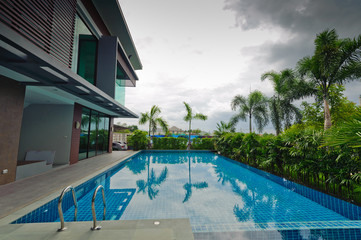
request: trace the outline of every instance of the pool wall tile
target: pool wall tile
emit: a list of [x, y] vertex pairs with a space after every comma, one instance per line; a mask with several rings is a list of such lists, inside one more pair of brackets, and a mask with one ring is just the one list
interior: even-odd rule
[[257, 174], [283, 186], [315, 202], [352, 220], [361, 220], [361, 208], [358, 206], [340, 199], [299, 184], [280, 177], [267, 172], [263, 171], [242, 163], [236, 161], [220, 155], [223, 158], [229, 161], [231, 161]]

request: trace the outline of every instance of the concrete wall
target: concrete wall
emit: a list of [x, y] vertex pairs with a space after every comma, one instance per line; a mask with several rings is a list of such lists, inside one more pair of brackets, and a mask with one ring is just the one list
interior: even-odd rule
[[21, 131], [21, 135], [18, 156], [18, 161], [23, 161], [27, 151], [34, 150], [40, 151], [43, 150], [56, 150], [54, 164], [69, 164], [70, 150], [71, 145], [73, 113], [74, 109], [74, 105], [56, 105], [46, 104], [42, 105], [32, 104], [24, 109]]
[[113, 142], [117, 141], [119, 142], [123, 142], [127, 143], [127, 139], [129, 135], [133, 135], [130, 133], [122, 133], [114, 132], [113, 135]]
[[[2, 76], [0, 76], [1, 85], [0, 90], [0, 140], [0, 185], [15, 181], [18, 150], [22, 117], [23, 113], [23, 109], [25, 93], [25, 87], [19, 84], [15, 81], [8, 79]], [[7, 169], [9, 173], [3, 174], [3, 169]]]

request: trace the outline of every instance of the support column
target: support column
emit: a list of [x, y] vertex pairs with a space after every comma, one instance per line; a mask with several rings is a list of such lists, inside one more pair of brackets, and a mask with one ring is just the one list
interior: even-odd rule
[[112, 116], [110, 119], [109, 137], [109, 143], [108, 152], [111, 153], [112, 153], [112, 146], [113, 140], [114, 124], [114, 119]]
[[110, 97], [115, 98], [115, 84], [117, 69], [117, 37], [109, 36], [105, 36], [100, 38], [98, 42], [98, 48], [97, 69], [97, 73], [96, 86], [101, 90], [110, 96]]
[[16, 175], [17, 159], [23, 113], [24, 100], [25, 96], [25, 86], [21, 85], [16, 81], [0, 76], [1, 85], [0, 90], [0, 111], [1, 113], [0, 122], [0, 185], [1, 185], [15, 181]]
[[71, 143], [70, 158], [69, 165], [77, 163], [79, 159], [79, 151], [80, 141], [81, 125], [82, 109], [82, 105], [75, 103], [74, 106], [74, 111], [72, 127], [72, 136]]

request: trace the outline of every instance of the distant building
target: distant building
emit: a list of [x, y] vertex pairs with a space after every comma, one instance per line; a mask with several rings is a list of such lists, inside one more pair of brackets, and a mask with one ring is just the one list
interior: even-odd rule
[[129, 128], [119, 125], [115, 124], [113, 124], [114, 132], [117, 132], [129, 130]]
[[169, 132], [173, 134], [181, 134], [185, 132], [185, 131], [175, 126], [171, 126], [173, 127], [169, 128]]
[[26, 0], [0, 1], [0, 104], [1, 108], [0, 127], [0, 184], [12, 182], [16, 177], [17, 161], [24, 161], [31, 150], [33, 159], [47, 154], [53, 164], [74, 164], [83, 159], [112, 151], [113, 118], [137, 118], [137, 115], [125, 107], [125, 87], [135, 87], [138, 78], [134, 70], [140, 70], [142, 66], [118, 0], [60, 0], [48, 1]]

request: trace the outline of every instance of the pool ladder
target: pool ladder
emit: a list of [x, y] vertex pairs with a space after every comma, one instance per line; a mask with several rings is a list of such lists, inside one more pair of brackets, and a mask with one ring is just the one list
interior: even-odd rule
[[[75, 208], [74, 215], [74, 221], [78, 220], [77, 219], [77, 213], [78, 205], [75, 193], [75, 189], [71, 186], [67, 186], [69, 187], [64, 188], [59, 198], [58, 203], [58, 209], [61, 226], [58, 230], [59, 231], [63, 231], [66, 229], [64, 219], [62, 208], [62, 201], [64, 196], [68, 191], [72, 191], [73, 200]], [[102, 189], [103, 204], [104, 208], [103, 213], [103, 220], [105, 220], [106, 214], [106, 204], [104, 191], [104, 187], [100, 184], [95, 190], [92, 199], [91, 207], [92, 209], [93, 223], [93, 227], [91, 227], [91, 230], [100, 230], [102, 226], [98, 226], [97, 224], [95, 208], [95, 200], [97, 193], [99, 189]]]

